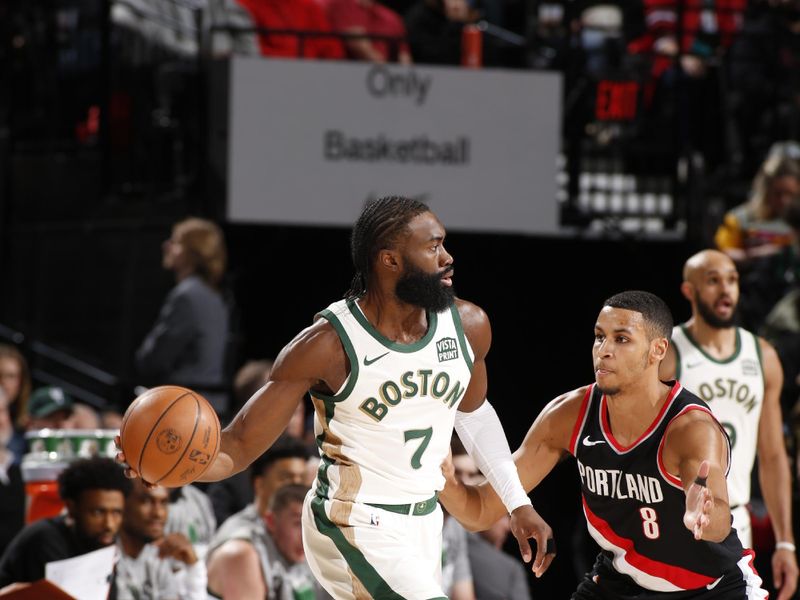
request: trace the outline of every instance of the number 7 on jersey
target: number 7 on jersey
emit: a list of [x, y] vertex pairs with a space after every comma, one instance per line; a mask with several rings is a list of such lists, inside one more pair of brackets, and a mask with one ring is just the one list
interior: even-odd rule
[[404, 431], [404, 439], [406, 443], [412, 440], [419, 439], [421, 440], [420, 445], [411, 457], [411, 465], [413, 469], [417, 469], [421, 468], [421, 458], [431, 439], [432, 435], [432, 426], [426, 429], [410, 430]]

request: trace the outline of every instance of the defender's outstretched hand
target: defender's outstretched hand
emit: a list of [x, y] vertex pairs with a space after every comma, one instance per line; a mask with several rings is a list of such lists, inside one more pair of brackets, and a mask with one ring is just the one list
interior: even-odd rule
[[693, 533], [695, 540], [700, 540], [706, 528], [710, 523], [711, 512], [714, 506], [714, 497], [706, 483], [710, 470], [709, 462], [704, 460], [700, 465], [695, 480], [686, 492], [686, 508], [683, 520], [685, 526]]
[[531, 505], [518, 507], [511, 514], [511, 530], [518, 542], [522, 557], [525, 562], [531, 561], [532, 551], [529, 541], [533, 537], [537, 543], [536, 555], [532, 565], [532, 570], [537, 577], [541, 577], [550, 565], [556, 554], [555, 544], [552, 529], [536, 511]]

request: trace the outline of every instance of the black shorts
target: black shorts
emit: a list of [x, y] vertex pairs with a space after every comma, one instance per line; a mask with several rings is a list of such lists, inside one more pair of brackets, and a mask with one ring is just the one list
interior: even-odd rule
[[768, 594], [760, 587], [761, 581], [754, 570], [747, 580], [744, 572], [737, 566], [730, 570], [710, 590], [705, 588], [676, 592], [658, 592], [646, 589], [638, 585], [628, 576], [620, 573], [613, 568], [610, 555], [602, 551], [598, 556], [593, 568], [585, 577], [570, 600], [690, 600], [698, 599], [707, 600], [747, 600], [766, 599]]

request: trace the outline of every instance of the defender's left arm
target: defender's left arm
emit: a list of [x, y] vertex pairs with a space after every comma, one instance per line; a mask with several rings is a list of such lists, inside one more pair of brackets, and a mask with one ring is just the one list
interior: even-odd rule
[[757, 448], [760, 486], [777, 542], [772, 561], [774, 584], [779, 589], [778, 600], [785, 600], [792, 597], [797, 586], [798, 570], [793, 539], [791, 508], [791, 479], [789, 463], [784, 443], [780, 396], [783, 383], [783, 371], [776, 351], [768, 342], [759, 338], [765, 382], [764, 399], [759, 424]]
[[542, 521], [534, 508], [520, 481], [503, 428], [494, 409], [486, 398], [487, 388], [487, 376], [485, 359], [491, 344], [491, 329], [488, 317], [481, 308], [467, 301], [457, 300], [457, 307], [465, 335], [474, 353], [472, 376], [456, 415], [455, 428], [465, 448], [494, 489], [511, 515], [511, 528], [520, 545], [523, 555], [527, 561], [531, 555], [527, 540]]

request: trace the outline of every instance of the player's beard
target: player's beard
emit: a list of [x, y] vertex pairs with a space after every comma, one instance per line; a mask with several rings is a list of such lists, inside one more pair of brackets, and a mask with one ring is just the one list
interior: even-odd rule
[[695, 293], [695, 301], [699, 314], [710, 327], [717, 329], [724, 329], [732, 327], [734, 324], [737, 316], [738, 304], [735, 305], [730, 317], [725, 320], [714, 313], [713, 308], [706, 303], [700, 298], [698, 293]]
[[442, 277], [450, 273], [451, 267], [444, 271], [431, 274], [425, 272], [406, 259], [406, 265], [404, 273], [397, 282], [395, 289], [396, 296], [402, 301], [435, 313], [441, 312], [451, 306], [455, 298], [455, 292], [453, 286], [446, 286], [442, 284]]

